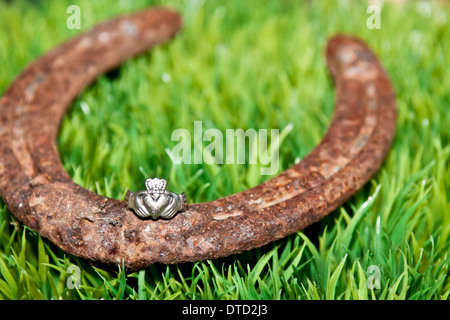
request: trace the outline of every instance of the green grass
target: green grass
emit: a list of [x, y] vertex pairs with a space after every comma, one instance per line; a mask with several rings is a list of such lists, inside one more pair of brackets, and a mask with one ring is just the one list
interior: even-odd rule
[[[249, 165], [172, 165], [167, 150], [175, 146], [170, 134], [177, 128], [185, 128], [192, 132], [194, 120], [203, 120], [203, 128], [283, 129], [293, 127], [280, 144], [280, 172], [305, 156], [321, 140], [331, 119], [334, 100], [334, 90], [323, 56], [327, 38], [338, 32], [351, 33], [361, 37], [376, 51], [390, 75], [397, 94], [399, 114], [397, 134], [391, 151], [381, 169], [365, 187], [340, 208], [313, 226], [267, 246], [222, 259], [168, 266], [157, 264], [135, 273], [128, 273], [120, 266], [115, 270], [102, 270], [64, 252], [17, 221], [1, 202], [0, 211], [0, 298], [7, 299], [435, 299], [448, 299], [450, 294], [449, 262], [450, 228], [450, 128], [450, 74], [447, 70], [450, 47], [450, 7], [431, 2], [420, 6], [413, 0], [403, 7], [388, 3], [382, 7], [380, 31], [366, 28], [367, 6], [363, 1], [340, 1], [339, 5], [326, 1], [268, 1], [254, 0], [198, 1], [163, 1], [184, 15], [184, 29], [174, 40], [124, 64], [117, 72], [102, 77], [79, 96], [63, 121], [58, 142], [63, 164], [76, 182], [102, 195], [122, 199], [127, 189], [142, 190], [144, 178], [155, 176], [168, 178], [170, 189], [176, 192], [184, 190], [192, 202], [208, 201], [246, 189], [270, 178]], [[25, 66], [47, 50], [81, 31], [66, 29], [67, 5], [76, 3], [81, 7], [82, 31], [109, 17], [152, 5], [153, 1], [23, 1], [0, 2], [0, 95]], [[66, 270], [73, 264], [81, 269], [80, 289], [70, 289], [67, 284], [71, 273]], [[371, 265], [380, 271], [380, 289], [369, 289], [366, 282], [372, 276]]]

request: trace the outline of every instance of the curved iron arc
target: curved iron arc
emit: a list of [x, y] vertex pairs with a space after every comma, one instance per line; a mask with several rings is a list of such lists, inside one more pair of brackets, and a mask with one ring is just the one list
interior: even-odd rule
[[28, 66], [11, 85], [0, 100], [0, 194], [10, 211], [21, 221], [69, 253], [88, 259], [95, 263], [114, 265], [123, 261], [129, 269], [139, 269], [156, 262], [175, 263], [222, 257], [261, 246], [309, 226], [337, 208], [365, 184], [381, 165], [390, 147], [395, 133], [396, 119], [395, 95], [387, 74], [374, 54], [362, 41], [350, 36], [338, 35], [329, 40], [326, 52], [326, 60], [336, 86], [335, 107], [332, 123], [320, 144], [300, 162], [276, 177], [248, 190], [206, 203], [189, 204], [188, 210], [170, 220], [142, 220], [128, 210], [125, 202], [100, 196], [74, 183], [61, 164], [56, 142], [61, 119], [73, 100], [85, 86], [92, 82], [101, 74], [119, 65], [124, 61], [174, 36], [181, 27], [181, 17], [173, 11], [159, 7], [119, 17], [103, 23], [50, 51]]

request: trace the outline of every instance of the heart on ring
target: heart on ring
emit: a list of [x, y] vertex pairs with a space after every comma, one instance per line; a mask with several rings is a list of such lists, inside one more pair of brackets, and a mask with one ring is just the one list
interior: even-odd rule
[[134, 192], [133, 197], [134, 207], [137, 212], [140, 216], [145, 218], [150, 216], [154, 219], [159, 217], [166, 212], [170, 210], [173, 204], [169, 195], [164, 193], [160, 194], [151, 194], [145, 191]]
[[139, 203], [145, 207], [151, 214], [153, 218], [159, 217], [168, 207], [170, 204], [170, 198], [168, 195], [164, 194], [150, 194], [146, 193], [148, 194], [142, 194], [138, 196], [138, 203]]

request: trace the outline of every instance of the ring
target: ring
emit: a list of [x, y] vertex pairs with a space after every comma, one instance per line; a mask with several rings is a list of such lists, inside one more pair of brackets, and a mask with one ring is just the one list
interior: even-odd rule
[[128, 190], [126, 194], [125, 199], [128, 203], [129, 208], [133, 210], [139, 217], [144, 218], [152, 217], [154, 219], [160, 218], [169, 219], [173, 217], [178, 212], [186, 210], [187, 206], [187, 199], [185, 193], [178, 194], [166, 190], [167, 180], [155, 178], [153, 179], [147, 179], [145, 183], [147, 190], [134, 192]]

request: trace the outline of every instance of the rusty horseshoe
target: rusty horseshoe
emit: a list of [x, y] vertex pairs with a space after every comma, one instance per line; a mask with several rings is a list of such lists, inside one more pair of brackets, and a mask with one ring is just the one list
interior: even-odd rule
[[93, 82], [99, 75], [119, 65], [125, 60], [173, 37], [181, 27], [181, 17], [175, 12], [159, 6], [106, 21], [49, 51], [27, 67], [7, 89], [0, 101], [0, 195], [12, 214], [25, 224], [67, 252], [99, 264], [114, 265], [122, 261], [130, 270], [142, 268], [156, 262], [169, 264], [222, 257], [258, 247], [296, 232], [319, 220], [342, 204], [366, 183], [381, 165], [391, 145], [395, 132], [397, 111], [394, 92], [388, 76], [378, 59], [362, 41], [350, 36], [336, 35], [329, 40], [326, 50], [326, 60], [335, 84], [335, 109], [330, 127], [320, 144], [301, 161], [274, 178], [248, 190], [209, 202], [189, 204], [188, 210], [169, 220], [142, 220], [127, 208], [126, 202], [101, 196], [76, 184], [64, 169], [59, 156], [56, 142], [61, 119], [73, 100], [85, 86]]

